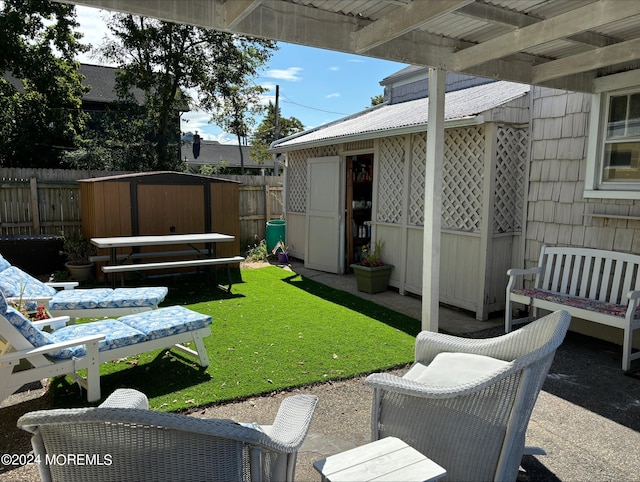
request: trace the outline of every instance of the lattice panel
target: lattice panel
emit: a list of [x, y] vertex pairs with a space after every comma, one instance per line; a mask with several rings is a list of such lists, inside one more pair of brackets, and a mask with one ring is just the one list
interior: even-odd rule
[[442, 214], [442, 228], [470, 232], [480, 232], [482, 197], [484, 149], [485, 140], [483, 127], [445, 130], [445, 137], [443, 172]]
[[312, 158], [337, 156], [340, 148], [336, 145], [312, 148], [287, 153], [287, 212], [306, 213], [307, 182], [307, 159]]
[[287, 205], [286, 210], [289, 212], [304, 213], [306, 209], [307, 175], [306, 161], [308, 156], [307, 151], [295, 151], [287, 153], [287, 180], [286, 199]]
[[520, 232], [524, 201], [525, 166], [527, 157], [528, 136], [526, 130], [506, 126], [498, 128], [497, 137], [496, 185], [495, 198], [494, 227], [494, 233]]
[[408, 215], [408, 223], [411, 225], [420, 226], [424, 226], [424, 209], [426, 154], [426, 133], [412, 134], [411, 146], [412, 144], [412, 153], [409, 200]]
[[404, 137], [392, 137], [380, 139], [380, 163], [378, 186], [377, 221], [382, 222], [397, 224], [401, 223], [402, 215], [403, 183], [404, 172], [405, 148]]

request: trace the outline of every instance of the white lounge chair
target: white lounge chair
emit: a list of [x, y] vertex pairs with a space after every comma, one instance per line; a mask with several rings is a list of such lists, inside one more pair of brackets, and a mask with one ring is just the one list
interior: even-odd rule
[[[294, 395], [283, 400], [272, 426], [251, 428], [230, 420], [197, 418], [184, 415], [149, 411], [146, 396], [130, 388], [115, 391], [99, 408], [88, 408], [50, 410], [27, 413], [18, 420], [19, 427], [33, 434], [32, 441], [42, 480], [61, 481], [180, 481], [293, 481], [297, 454], [307, 434], [318, 401], [317, 397], [309, 395]], [[45, 463], [60, 454], [90, 454], [96, 463]]]
[[75, 282], [44, 283], [11, 264], [0, 255], [0, 289], [11, 302], [24, 301], [32, 301], [43, 304], [52, 316], [68, 316], [72, 318], [95, 317], [116, 317], [156, 309], [166, 296], [168, 292], [167, 287], [113, 288], [73, 289], [79, 284]]
[[[73, 375], [86, 388], [88, 401], [100, 400], [100, 380], [99, 368], [101, 363], [153, 350], [174, 347], [189, 355], [197, 357], [204, 368], [210, 363], [202, 339], [210, 334], [211, 317], [192, 311], [180, 306], [173, 306], [113, 319], [100, 320], [82, 324], [66, 325], [70, 317], [61, 317], [35, 322], [31, 321], [14, 308], [7, 305], [5, 297], [0, 293], [0, 402], [26, 384], [59, 375]], [[87, 369], [86, 379], [80, 379], [76, 372], [82, 369]], [[41, 330], [45, 325], [54, 329], [51, 333]], [[193, 342], [194, 349], [183, 346], [187, 342]]]
[[[525, 434], [532, 410], [558, 347], [564, 339], [571, 317], [567, 311], [557, 311], [509, 334], [489, 339], [470, 339], [423, 331], [417, 336], [415, 348], [415, 363], [402, 378], [389, 374], [373, 374], [366, 379], [366, 383], [374, 388], [372, 419], [372, 440], [393, 436], [401, 439], [447, 470], [447, 480], [464, 481], [515, 481], [525, 448]], [[526, 453], [544, 454], [543, 450], [528, 446]]]

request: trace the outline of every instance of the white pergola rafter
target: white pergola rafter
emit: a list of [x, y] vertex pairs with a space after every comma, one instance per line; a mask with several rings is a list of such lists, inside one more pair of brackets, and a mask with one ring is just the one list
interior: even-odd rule
[[581, 72], [588, 68], [599, 68], [631, 61], [637, 58], [638, 52], [640, 49], [640, 39], [634, 39], [568, 57], [548, 62], [532, 68], [532, 81], [535, 83], [541, 83], [546, 81]]
[[497, 58], [502, 58], [512, 54], [525, 51], [532, 47], [586, 31], [595, 27], [640, 14], [640, 2], [625, 3], [624, 8], [620, 8], [620, 4], [614, 0], [603, 0], [595, 4], [588, 5], [494, 38], [463, 50], [455, 54], [453, 68], [457, 71], [465, 71], [469, 68]]
[[236, 0], [224, 2], [224, 24], [227, 29], [233, 29], [245, 18], [262, 3], [262, 0]]
[[427, 2], [412, 2], [369, 24], [354, 34], [354, 44], [353, 49], [355, 53], [363, 53], [412, 31], [424, 24], [442, 15], [474, 2], [476, 0], [431, 0]]
[[[457, 14], [469, 17], [475, 19], [481, 19], [491, 23], [491, 24], [504, 26], [512, 28], [523, 28], [543, 21], [543, 19], [511, 10], [504, 9], [490, 4], [480, 3], [473, 3], [456, 10]], [[576, 43], [597, 47], [601, 47], [615, 43], [613, 39], [597, 33], [591, 32], [583, 32], [566, 37], [566, 39]]]

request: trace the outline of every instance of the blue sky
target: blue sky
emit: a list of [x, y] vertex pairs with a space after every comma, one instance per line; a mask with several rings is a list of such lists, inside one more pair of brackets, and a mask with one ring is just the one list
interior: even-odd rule
[[[372, 58], [288, 44], [279, 43], [279, 50], [275, 51], [270, 61], [262, 70], [256, 82], [269, 89], [265, 96], [265, 102], [275, 99], [276, 84], [280, 86], [280, 108], [282, 117], [297, 117], [307, 128], [315, 127], [362, 110], [369, 106], [371, 97], [384, 94], [379, 82], [384, 78], [402, 69], [407, 65]], [[77, 6], [77, 14], [84, 42], [96, 46], [100, 44], [107, 32], [103, 18], [103, 12], [97, 9]], [[183, 115], [182, 131], [197, 131], [205, 140], [217, 140], [223, 143], [235, 143], [236, 139], [216, 126], [208, 123], [209, 116], [203, 112], [191, 112]], [[86, 63], [99, 64], [97, 60], [83, 55], [79, 60]]]

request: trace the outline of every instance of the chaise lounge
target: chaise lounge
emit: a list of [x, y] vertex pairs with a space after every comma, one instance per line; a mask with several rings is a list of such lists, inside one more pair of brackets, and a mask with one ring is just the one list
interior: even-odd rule
[[[167, 295], [168, 289], [164, 287], [116, 288], [73, 289], [79, 284], [75, 282], [44, 283], [11, 264], [0, 255], [0, 288], [9, 302], [26, 301], [34, 301], [44, 305], [49, 313], [53, 316], [68, 316], [73, 319], [87, 317], [97, 318], [104, 317], [114, 317], [143, 312], [157, 308]], [[56, 288], [62, 288], [59, 292]]]
[[[202, 339], [211, 333], [211, 317], [177, 306], [162, 308], [152, 311], [80, 324], [68, 325], [69, 317], [60, 317], [37, 321], [31, 321], [16, 309], [8, 305], [4, 296], [0, 292], [0, 402], [26, 384], [61, 375], [69, 375], [77, 379], [86, 390], [89, 402], [100, 400], [100, 364], [106, 362], [154, 350], [172, 347], [199, 359], [201, 366], [208, 367], [209, 361]], [[87, 369], [86, 379], [79, 378], [77, 371]], [[188, 342], [193, 342], [194, 348], [183, 346]], [[44, 326], [52, 328], [51, 332], [43, 331]]]

